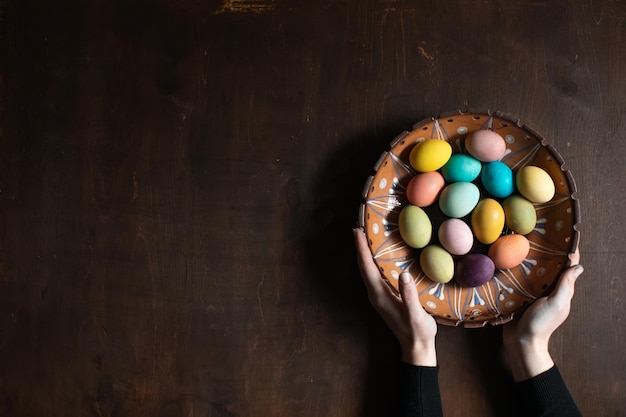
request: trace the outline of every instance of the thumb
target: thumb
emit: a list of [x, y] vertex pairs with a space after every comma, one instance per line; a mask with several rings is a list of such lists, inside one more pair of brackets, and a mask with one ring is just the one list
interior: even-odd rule
[[410, 273], [405, 271], [401, 274], [399, 282], [399, 287], [401, 298], [407, 309], [410, 314], [420, 314], [423, 310], [419, 298], [417, 288], [413, 279], [412, 278]]
[[562, 305], [569, 304], [574, 294], [575, 284], [576, 280], [585, 269], [580, 265], [576, 265], [567, 269], [561, 276], [556, 288], [550, 297], [558, 304]]

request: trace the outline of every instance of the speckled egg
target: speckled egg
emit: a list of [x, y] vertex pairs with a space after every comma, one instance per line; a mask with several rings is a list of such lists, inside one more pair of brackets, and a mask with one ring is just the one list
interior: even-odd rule
[[520, 264], [528, 255], [530, 248], [530, 244], [527, 238], [519, 234], [511, 234], [501, 236], [491, 245], [488, 251], [488, 255], [493, 261], [496, 267], [502, 269], [510, 269]]
[[462, 286], [467, 287], [476, 287], [484, 284], [491, 280], [495, 272], [495, 266], [493, 261], [488, 256], [477, 253], [466, 255], [457, 263], [455, 276], [455, 280]]
[[454, 261], [452, 255], [439, 245], [427, 245], [422, 251], [420, 255], [420, 265], [422, 270], [430, 280], [440, 283], [447, 283], [454, 277]]
[[406, 190], [406, 195], [410, 203], [419, 207], [425, 207], [430, 205], [437, 201], [440, 193], [444, 186], [445, 182], [444, 177], [437, 171], [433, 171], [429, 172], [424, 172], [416, 175], [408, 182]]
[[491, 130], [478, 130], [468, 135], [465, 141], [465, 148], [472, 156], [481, 161], [488, 162], [499, 160], [504, 156], [506, 149], [506, 143], [502, 137], [497, 133]]
[[500, 161], [492, 161], [483, 164], [482, 170], [480, 175], [482, 184], [486, 191], [493, 196], [497, 198], [505, 198], [512, 194], [514, 190], [514, 179], [512, 170], [504, 163]]
[[441, 245], [450, 253], [454, 255], [465, 255], [471, 250], [474, 243], [474, 237], [469, 225], [462, 220], [457, 218], [451, 218], [443, 222], [438, 229], [438, 237]]
[[452, 147], [446, 140], [430, 139], [418, 143], [414, 146], [409, 155], [409, 161], [411, 166], [418, 171], [423, 172], [428, 172], [438, 170], [448, 161], [452, 154]]

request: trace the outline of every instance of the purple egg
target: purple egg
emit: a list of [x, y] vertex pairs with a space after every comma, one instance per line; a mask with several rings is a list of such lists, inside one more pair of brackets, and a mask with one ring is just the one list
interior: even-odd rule
[[456, 281], [462, 286], [467, 287], [476, 287], [484, 284], [490, 280], [494, 276], [495, 270], [495, 266], [492, 260], [486, 255], [476, 253], [467, 255], [457, 262], [457, 268], [455, 276]]

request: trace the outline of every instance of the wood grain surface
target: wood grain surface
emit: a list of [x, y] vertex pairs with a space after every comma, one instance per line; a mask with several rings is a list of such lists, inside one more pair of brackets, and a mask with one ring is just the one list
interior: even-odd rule
[[[585, 273], [579, 281], [570, 318], [553, 337], [550, 350], [584, 416], [626, 417], [624, 274], [626, 268], [624, 136], [626, 129], [626, 2], [611, 0], [550, 1], [254, 0], [124, 0], [64, 1], [0, 0], [0, 416], [384, 416], [394, 399], [399, 351], [394, 338], [369, 305], [356, 268], [352, 237], [363, 185], [378, 157], [396, 135], [421, 119], [459, 108], [492, 109], [515, 115], [546, 137], [561, 153], [577, 181], [582, 214], [581, 251]], [[466, 329], [440, 326], [438, 340], [442, 398], [445, 416], [512, 416], [517, 405], [500, 347], [500, 328]]]

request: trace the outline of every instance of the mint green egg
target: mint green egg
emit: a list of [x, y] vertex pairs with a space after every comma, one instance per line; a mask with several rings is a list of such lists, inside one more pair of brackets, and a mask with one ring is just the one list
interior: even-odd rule
[[447, 182], [470, 182], [476, 179], [480, 175], [482, 164], [480, 161], [469, 155], [465, 154], [453, 154], [446, 164], [441, 169], [441, 173]]
[[445, 187], [442, 191], [439, 198], [439, 206], [442, 212], [449, 217], [456, 218], [460, 218], [469, 214], [476, 206], [480, 197], [480, 192], [478, 188], [475, 184], [467, 182], [455, 182]]

